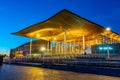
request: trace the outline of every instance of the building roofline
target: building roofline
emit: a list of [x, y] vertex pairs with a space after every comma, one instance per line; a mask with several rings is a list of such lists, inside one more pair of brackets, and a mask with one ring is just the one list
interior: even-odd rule
[[[101, 27], [104, 29], [106, 29], [106, 28], [98, 24], [87, 19], [82, 17], [77, 14], [70, 11], [66, 9], [64, 9], [60, 11], [55, 14], [47, 19], [37, 23], [29, 26], [17, 32], [13, 33], [10, 34], [18, 35], [17, 34], [17, 33], [27, 29], [31, 27], [45, 22], [51, 19], [60, 13], [64, 11], [68, 12], [78, 17], [91, 23]], [[118, 33], [111, 30], [111, 32], [115, 33], [115, 34], [120, 35], [120, 34], [118, 34]]]

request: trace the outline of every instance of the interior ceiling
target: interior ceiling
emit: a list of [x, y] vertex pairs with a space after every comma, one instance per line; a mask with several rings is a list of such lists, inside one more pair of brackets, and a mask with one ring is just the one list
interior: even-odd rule
[[[59, 40], [63, 40], [64, 38], [64, 34], [66, 31], [66, 34], [67, 38], [65, 39], [71, 39], [80, 37], [84, 35], [85, 36], [100, 34], [106, 35], [107, 33], [106, 34], [106, 29], [103, 27], [87, 20], [81, 17], [80, 17], [77, 15], [66, 10], [62, 10], [62, 11], [58, 13], [52, 17], [47, 20], [36, 24], [17, 32], [13, 33], [14, 34], [21, 36], [24, 36], [34, 38], [38, 38], [46, 40], [52, 40], [54, 39]], [[119, 35], [111, 31], [108, 32], [112, 35], [114, 34], [116, 36], [120, 37]], [[119, 37], [118, 39], [120, 39]]]

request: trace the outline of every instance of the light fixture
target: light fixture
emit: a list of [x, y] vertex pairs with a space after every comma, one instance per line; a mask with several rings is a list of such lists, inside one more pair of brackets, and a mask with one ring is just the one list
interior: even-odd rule
[[56, 40], [56, 37], [54, 37], [54, 40]]
[[45, 47], [41, 47], [41, 51], [45, 51], [47, 49]]
[[35, 35], [38, 37], [40, 37], [40, 34]]
[[110, 31], [112, 29], [108, 27], [108, 28], [105, 29], [108, 31]]

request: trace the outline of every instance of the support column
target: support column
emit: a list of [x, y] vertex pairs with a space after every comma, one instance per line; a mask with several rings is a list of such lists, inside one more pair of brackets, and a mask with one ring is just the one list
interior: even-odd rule
[[72, 41], [70, 39], [70, 48], [69, 53], [71, 57], [72, 55]]
[[[104, 47], [106, 43], [107, 39], [106, 40], [106, 36], [101, 35], [102, 41], [102, 46]], [[100, 52], [99, 50], [99, 54], [105, 53], [104, 52], [103, 48]]]
[[81, 54], [81, 39], [79, 37], [79, 54]]
[[76, 40], [74, 40], [74, 55], [76, 55]]
[[83, 52], [85, 49], [85, 38], [83, 34]]
[[109, 60], [110, 56], [109, 45], [109, 36], [107, 32], [107, 57]]
[[109, 60], [110, 57], [109, 46], [109, 44], [107, 44], [107, 51], [108, 55], [107, 56]]
[[32, 38], [30, 38], [30, 49], [29, 53], [31, 56], [32, 50]]
[[53, 51], [52, 46], [53, 48], [53, 42], [51, 42], [51, 50], [50, 48], [51, 52], [51, 57], [53, 57]]
[[64, 30], [64, 55], [66, 59], [66, 30]]
[[61, 48], [60, 41], [58, 45], [59, 51], [58, 49], [59, 52], [59, 56], [61, 53], [61, 49], [60, 51]]
[[79, 46], [80, 48], [79, 43], [79, 39], [78, 37], [78, 41], [77, 46], [78, 44], [77, 49], [77, 53], [79, 56], [80, 53]]
[[56, 58], [57, 52], [57, 42], [55, 42], [54, 45], [54, 55]]
[[47, 55], [50, 55], [50, 51], [49, 53], [50, 47], [50, 41], [48, 41], [47, 44]]

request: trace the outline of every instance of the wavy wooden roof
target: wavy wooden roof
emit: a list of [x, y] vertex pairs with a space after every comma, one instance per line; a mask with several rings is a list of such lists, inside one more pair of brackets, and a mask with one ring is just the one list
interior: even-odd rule
[[[65, 9], [61, 11], [56, 14], [50, 18], [42, 22], [35, 24], [24, 29], [14, 33], [11, 34], [13, 34], [21, 36], [29, 37], [33, 38], [37, 38], [47, 40], [52, 40], [54, 39], [59, 40], [63, 40], [64, 36], [64, 32], [66, 31], [66, 33], [67, 39], [71, 39], [80, 37], [84, 35], [85, 36], [100, 34], [104, 35], [108, 34], [108, 33], [104, 27], [88, 20], [77, 15]], [[112, 31], [109, 31], [109, 37], [116, 39], [120, 41], [120, 35]]]

